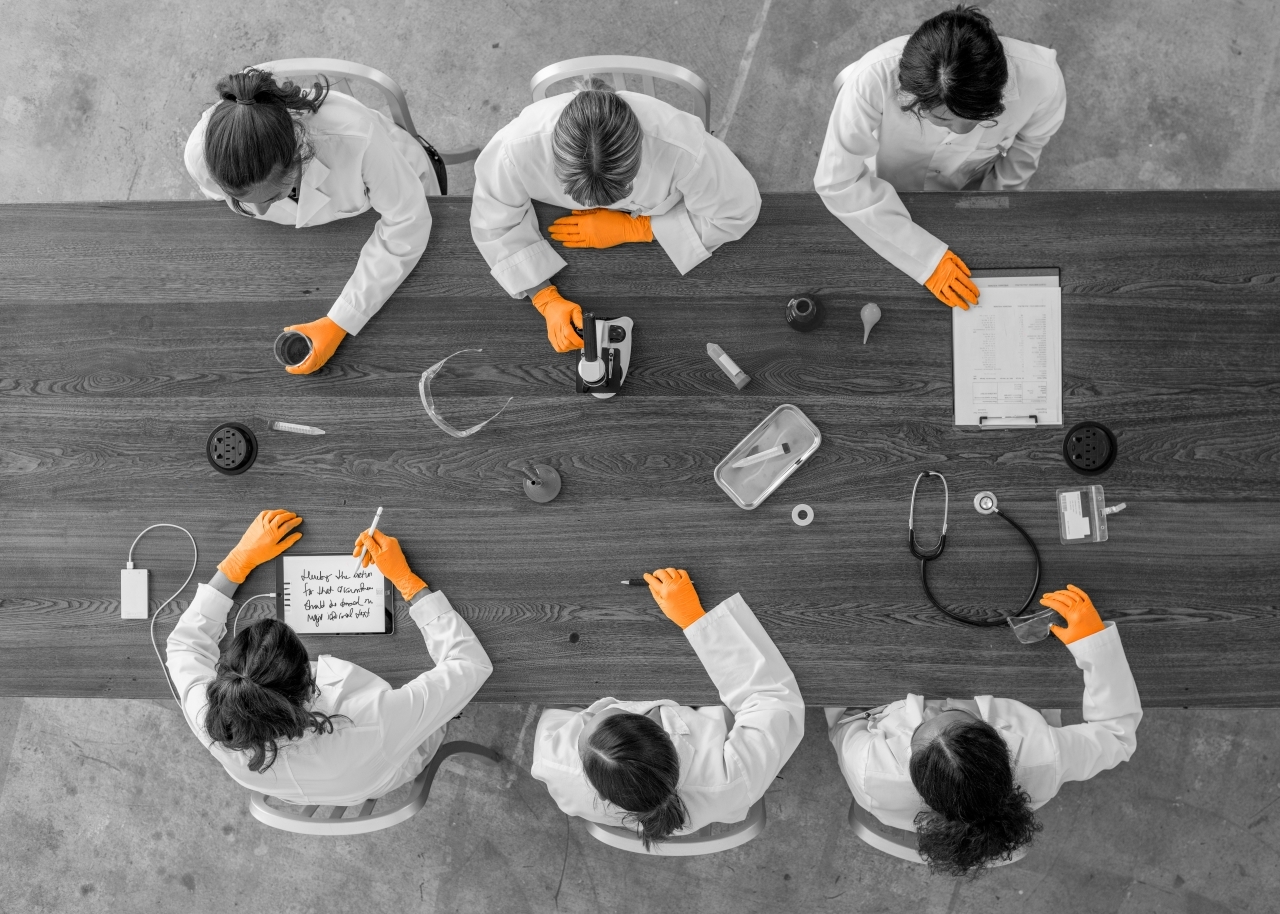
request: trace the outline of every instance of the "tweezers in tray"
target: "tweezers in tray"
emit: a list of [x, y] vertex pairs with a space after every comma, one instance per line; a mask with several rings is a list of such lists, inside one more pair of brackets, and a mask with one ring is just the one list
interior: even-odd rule
[[[714, 479], [738, 506], [746, 510], [754, 510], [804, 463], [816, 450], [821, 442], [821, 432], [799, 408], [791, 404], [783, 404], [771, 413], [733, 448], [714, 470]], [[744, 457], [769, 449], [784, 442], [790, 445], [790, 453], [773, 457], [747, 467], [735, 468], [733, 464]]]

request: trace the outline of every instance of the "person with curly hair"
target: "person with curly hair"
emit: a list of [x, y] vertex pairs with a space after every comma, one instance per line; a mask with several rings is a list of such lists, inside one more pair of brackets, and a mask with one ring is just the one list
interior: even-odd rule
[[918, 852], [935, 872], [972, 877], [994, 863], [1010, 860], [1042, 827], [1033, 812], [1051, 800], [1066, 782], [1086, 780], [1129, 759], [1136, 748], [1136, 731], [1143, 712], [1115, 622], [1103, 623], [1086, 592], [1070, 584], [1066, 589], [1042, 596], [1041, 604], [1061, 613], [1068, 625], [1052, 627], [1053, 633], [1069, 648], [1084, 676], [1083, 723], [1064, 727], [1052, 725], [1041, 713], [1017, 701], [982, 695], [970, 700], [927, 700], [916, 694], [871, 711], [847, 714], [844, 708], [826, 708], [830, 739], [836, 750], [842, 772], [858, 804], [886, 826], [916, 833]]

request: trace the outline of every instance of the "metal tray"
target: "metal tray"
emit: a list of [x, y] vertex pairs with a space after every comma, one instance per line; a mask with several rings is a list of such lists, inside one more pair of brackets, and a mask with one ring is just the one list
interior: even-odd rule
[[[746, 510], [754, 510], [815, 452], [822, 440], [820, 431], [799, 408], [791, 404], [783, 404], [777, 408], [735, 446], [714, 470], [715, 481], [738, 506]], [[736, 468], [731, 465], [740, 459], [784, 442], [792, 446], [789, 454], [777, 456], [747, 467]]]

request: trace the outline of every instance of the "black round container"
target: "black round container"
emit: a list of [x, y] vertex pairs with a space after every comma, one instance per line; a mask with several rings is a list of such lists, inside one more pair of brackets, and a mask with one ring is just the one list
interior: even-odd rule
[[822, 323], [822, 308], [820, 303], [810, 296], [797, 296], [789, 301], [786, 306], [786, 320], [789, 326], [800, 332], [809, 332], [817, 328]]
[[251, 430], [245, 425], [234, 422], [226, 422], [214, 429], [207, 440], [206, 455], [211, 465], [218, 471], [226, 475], [238, 475], [250, 468], [256, 459], [258, 448], [256, 438]]
[[1094, 421], [1084, 421], [1073, 426], [1065, 436], [1062, 447], [1064, 459], [1071, 468], [1082, 475], [1091, 476], [1105, 472], [1113, 464], [1118, 452], [1118, 442], [1111, 430], [1101, 423]]

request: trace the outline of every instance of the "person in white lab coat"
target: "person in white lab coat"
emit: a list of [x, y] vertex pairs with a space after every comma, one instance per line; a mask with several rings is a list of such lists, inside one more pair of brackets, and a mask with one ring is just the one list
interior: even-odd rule
[[539, 231], [533, 200], [574, 210], [550, 225], [551, 237], [568, 247], [606, 248], [625, 243], [657, 241], [683, 276], [724, 243], [742, 238], [756, 221], [762, 200], [752, 176], [723, 142], [707, 133], [699, 119], [645, 94], [614, 91], [599, 79], [591, 79], [583, 90], [558, 95], [533, 103], [491, 139], [476, 162], [471, 221], [472, 237], [502, 288], [515, 299], [528, 295], [547, 323], [548, 338], [557, 352], [582, 348], [582, 308], [563, 297], [549, 280], [567, 264]]
[[1132, 757], [1142, 708], [1115, 622], [1104, 623], [1086, 593], [1071, 584], [1064, 590], [1044, 595], [1041, 604], [1058, 611], [1069, 624], [1051, 629], [1068, 647], [1084, 675], [1083, 724], [1054, 727], [1036, 710], [1016, 701], [981, 695], [971, 700], [925, 700], [918, 694], [871, 711], [847, 715], [844, 708], [826, 708], [830, 739], [837, 752], [840, 768], [857, 802], [887, 826], [916, 832], [919, 852], [934, 870], [957, 876], [976, 874], [996, 860], [1007, 860], [1042, 828], [1033, 812], [1054, 797], [1065, 782], [1084, 781]]
[[224, 656], [218, 651], [235, 590], [254, 567], [277, 556], [298, 541], [301, 518], [285, 510], [262, 511], [208, 583], [202, 585], [167, 641], [167, 666], [188, 725], [234, 780], [247, 788], [297, 804], [350, 805], [381, 796], [417, 777], [443, 742], [446, 725], [471, 699], [493, 670], [479, 641], [442, 592], [434, 592], [410, 569], [397, 540], [381, 531], [360, 534], [353, 555], [367, 549], [364, 566], [374, 562], [411, 604], [410, 616], [420, 629], [435, 666], [396, 690], [371, 671], [325, 654], [309, 664], [306, 649], [292, 629], [274, 618], [257, 622], [238, 632]]
[[285, 369], [294, 374], [310, 374], [324, 365], [347, 334], [357, 335], [414, 268], [428, 245], [432, 222], [426, 196], [441, 193], [436, 169], [420, 142], [381, 113], [318, 83], [307, 91], [288, 81], [279, 86], [269, 72], [251, 68], [218, 81], [220, 101], [205, 111], [186, 143], [184, 163], [206, 198], [225, 201], [236, 213], [301, 229], [376, 210], [381, 216], [363, 247], [356, 268], [325, 317], [290, 328], [311, 338], [313, 350], [303, 363]]
[[1005, 191], [1024, 190], [1036, 170], [1042, 150], [1063, 123], [1066, 105], [1065, 83], [1053, 50], [997, 35], [989, 19], [973, 7], [960, 6], [925, 21], [913, 35], [893, 39], [868, 52], [856, 64], [840, 90], [825, 137], [813, 184], [829, 210], [876, 252], [950, 306], [966, 309], [979, 298], [966, 265], [944, 242], [914, 223], [898, 195], [902, 192], [975, 190]]
[[687, 571], [668, 568], [644, 576], [664, 615], [680, 625], [717, 689], [724, 705], [698, 708], [683, 707], [670, 700], [624, 701], [604, 697], [582, 711], [549, 709], [542, 714], [537, 729], [531, 775], [545, 784], [563, 812], [602, 824], [636, 826], [646, 848], [675, 834], [693, 832], [713, 822], [733, 823], [743, 820], [799, 745], [803, 734], [804, 706], [793, 673], [740, 594], [735, 594], [705, 614]]

